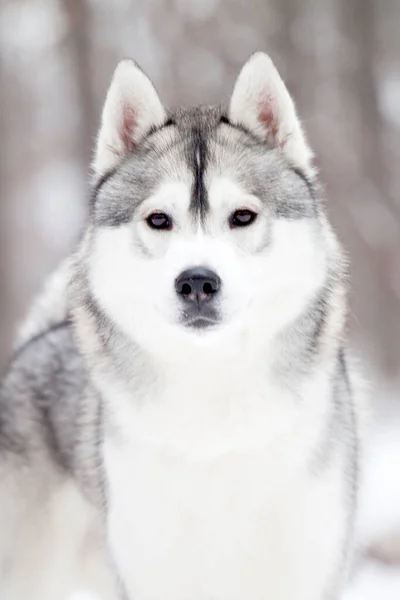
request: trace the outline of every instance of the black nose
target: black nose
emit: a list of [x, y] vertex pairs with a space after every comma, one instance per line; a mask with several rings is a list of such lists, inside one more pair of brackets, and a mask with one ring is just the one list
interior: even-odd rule
[[204, 267], [196, 267], [184, 271], [175, 281], [175, 287], [176, 291], [185, 301], [198, 304], [198, 305], [211, 299], [216, 295], [219, 290], [221, 283], [220, 279], [216, 273]]

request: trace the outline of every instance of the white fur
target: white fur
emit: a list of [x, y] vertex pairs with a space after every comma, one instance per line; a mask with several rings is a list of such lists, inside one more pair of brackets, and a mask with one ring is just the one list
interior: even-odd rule
[[[108, 533], [111, 552], [129, 596], [137, 600], [202, 600], [207, 597], [216, 600], [266, 600], [321, 600], [345, 532], [345, 510], [343, 504], [343, 456], [337, 452], [330, 468], [318, 478], [310, 475], [309, 452], [322, 439], [330, 396], [331, 364], [322, 362], [316, 374], [291, 388], [279, 383], [271, 367], [276, 359], [275, 334], [300, 313], [324, 281], [327, 259], [312, 220], [273, 220], [261, 211], [257, 221], [246, 230], [231, 230], [227, 225], [228, 217], [234, 209], [249, 205], [260, 211], [260, 202], [232, 180], [216, 177], [208, 186], [212, 212], [203, 228], [196, 229], [187, 214], [191, 187], [166, 181], [147, 202], [133, 224], [96, 231], [89, 267], [89, 281], [96, 298], [124, 332], [146, 350], [152, 361], [134, 402], [127, 391], [104, 372], [95, 372], [95, 380], [110, 408], [118, 436], [105, 439], [104, 458], [108, 484]], [[173, 282], [183, 269], [200, 263], [216, 270], [223, 282], [221, 305], [223, 320], [218, 330], [204, 334], [186, 331], [179, 322], [179, 309]], [[153, 209], [167, 210], [178, 226], [169, 233], [154, 232], [145, 224], [145, 216]], [[271, 242], [266, 250], [256, 253], [270, 225]], [[145, 256], [133, 250], [132, 240], [138, 238], [147, 250]]]
[[362, 562], [358, 571], [357, 575], [343, 596], [342, 600], [398, 600], [400, 597], [400, 569], [392, 566], [384, 565], [376, 561], [371, 560], [367, 560]]
[[269, 56], [261, 52], [257, 52], [249, 60], [242, 69], [236, 82], [229, 109], [229, 115], [232, 122], [244, 126], [263, 141], [267, 140], [274, 147], [279, 147], [293, 164], [301, 168], [307, 173], [313, 173], [312, 160], [313, 154], [307, 143], [292, 99], [284, 83]]
[[99, 176], [116, 166], [121, 159], [129, 150], [131, 145], [138, 143], [151, 127], [161, 125], [165, 119], [166, 114], [153, 85], [148, 78], [137, 66], [133, 61], [127, 59], [120, 62], [116, 69], [108, 92], [103, 111], [101, 127], [98, 139], [96, 153], [93, 165], [95, 173]]
[[108, 526], [110, 547], [130, 597], [140, 600], [178, 600], [211, 598], [223, 600], [265, 600], [266, 595], [277, 600], [320, 600], [336, 554], [343, 538], [345, 513], [341, 496], [343, 492], [342, 457], [337, 455], [333, 465], [321, 478], [311, 477], [307, 459], [308, 449], [319, 441], [330, 377], [326, 372], [291, 393], [275, 383], [266, 363], [262, 365], [238, 352], [236, 359], [229, 364], [222, 358], [212, 365], [203, 354], [203, 360], [184, 366], [185, 374], [170, 370], [162, 375], [139, 405], [133, 403], [109, 381], [100, 382], [106, 398], [114, 408], [114, 416], [119, 432], [118, 439], [105, 441], [104, 456], [109, 485]]
[[[337, 450], [326, 470], [318, 477], [311, 476], [310, 453], [324, 437], [334, 364], [327, 353], [321, 354], [319, 367], [309, 377], [283, 385], [273, 368], [277, 361], [276, 334], [298, 316], [325, 281], [328, 257], [336, 251], [334, 235], [312, 220], [274, 220], [266, 207], [227, 172], [207, 176], [210, 210], [204, 224], [194, 224], [189, 212], [192, 177], [164, 181], [150, 198], [144, 201], [130, 224], [94, 231], [89, 259], [89, 283], [96, 300], [118, 326], [147, 356], [146, 373], [135, 379], [135, 403], [126, 387], [103, 369], [95, 369], [92, 376], [112, 414], [112, 425], [117, 435], [106, 435], [103, 452], [108, 488], [107, 528], [110, 550], [129, 597], [138, 600], [242, 600], [249, 597], [253, 600], [321, 600], [331, 580], [346, 531], [342, 451]], [[230, 118], [281, 149], [294, 164], [311, 172], [311, 153], [305, 141], [290, 96], [267, 56], [255, 55], [240, 73], [231, 101]], [[180, 322], [180, 305], [173, 282], [184, 269], [201, 265], [214, 270], [222, 280], [219, 304], [222, 323], [212, 331], [188, 331]], [[257, 211], [257, 220], [248, 228], [230, 229], [229, 216], [240, 207]], [[171, 232], [150, 230], [145, 219], [154, 210], [166, 212], [175, 224]], [[258, 107], [265, 100], [272, 111], [276, 132], [260, 126]], [[338, 297], [338, 323], [330, 325], [333, 337], [343, 312]]]
[[359, 543], [375, 557], [381, 560], [400, 564], [400, 479], [398, 475], [400, 458], [400, 442], [399, 438], [400, 416], [398, 409], [397, 386], [393, 392], [394, 400], [385, 398], [386, 388], [381, 380], [378, 393], [380, 408], [383, 414], [379, 415], [369, 433], [369, 442], [366, 446], [366, 460], [363, 492], [360, 498], [359, 523]]
[[[219, 338], [235, 342], [241, 331], [252, 336], [252, 343], [256, 343], [260, 327], [270, 340], [281, 327], [296, 317], [323, 282], [326, 270], [326, 257], [322, 247], [318, 243], [318, 230], [313, 220], [299, 221], [274, 220], [271, 225], [269, 215], [260, 213], [256, 223], [247, 229], [229, 230], [228, 217], [234, 209], [250, 205], [255, 207], [259, 201], [240, 188], [238, 184], [216, 176], [209, 189], [210, 202], [216, 209], [207, 222], [206, 230], [196, 229], [187, 213], [191, 189], [183, 184], [165, 183], [154, 196], [142, 203], [141, 212], [132, 224], [97, 231], [90, 259], [89, 279], [95, 296], [116, 321], [121, 329], [151, 352], [167, 360], [181, 360], [194, 344], [212, 344]], [[220, 302], [223, 319], [220, 327], [204, 336], [186, 331], [179, 323], [180, 304], [174, 289], [174, 280], [183, 270], [196, 265], [206, 266], [218, 273], [223, 282]], [[169, 213], [176, 223], [176, 231], [162, 233], [151, 230], [145, 222], [145, 216], [156, 208]], [[272, 227], [270, 244], [267, 251], [254, 254], [266, 235], [268, 227]], [[139, 238], [152, 258], [133, 251], [132, 240]], [[126, 273], [134, 273], [135, 277], [127, 277]]]

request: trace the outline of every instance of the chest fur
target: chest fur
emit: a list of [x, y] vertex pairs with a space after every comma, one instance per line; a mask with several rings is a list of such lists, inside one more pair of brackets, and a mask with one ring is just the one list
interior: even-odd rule
[[[217, 388], [204, 395], [204, 389], [191, 394], [175, 387], [139, 406], [120, 402], [121, 411], [116, 413], [119, 435], [105, 440], [104, 455], [109, 494], [108, 526], [111, 549], [129, 594], [138, 599], [163, 598], [221, 599], [264, 598], [267, 589], [273, 590], [274, 599], [289, 598], [291, 586], [300, 586], [307, 570], [298, 559], [304, 549], [304, 537], [316, 543], [323, 521], [327, 527], [329, 509], [342, 513], [336, 486], [339, 470], [322, 481], [312, 481], [307, 466], [307, 456], [316, 439], [322, 420], [321, 400], [317, 404], [309, 395], [303, 404], [289, 393], [272, 387], [262, 389], [256, 385], [251, 389], [231, 389], [229, 395], [222, 396]], [[292, 562], [292, 576], [290, 580], [282, 576], [288, 562]], [[310, 588], [305, 587], [304, 598], [313, 599]], [[323, 545], [319, 544], [320, 557], [324, 555]], [[325, 495], [332, 498], [327, 506]]]

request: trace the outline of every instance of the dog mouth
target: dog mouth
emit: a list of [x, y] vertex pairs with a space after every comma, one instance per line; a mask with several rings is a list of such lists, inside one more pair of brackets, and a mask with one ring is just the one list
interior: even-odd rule
[[209, 329], [217, 325], [217, 320], [199, 315], [190, 319], [185, 321], [184, 324], [186, 327], [191, 328], [195, 330], [202, 330]]
[[202, 330], [208, 330], [218, 325], [220, 320], [218, 313], [214, 307], [208, 306], [200, 310], [186, 310], [181, 312], [180, 319], [180, 323], [186, 328], [199, 331]]

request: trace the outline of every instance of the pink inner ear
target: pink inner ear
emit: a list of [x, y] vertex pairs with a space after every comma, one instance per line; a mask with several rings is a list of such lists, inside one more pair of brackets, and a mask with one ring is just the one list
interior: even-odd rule
[[267, 96], [259, 101], [258, 108], [258, 118], [261, 123], [266, 130], [267, 134], [271, 139], [271, 143], [277, 144], [278, 142], [277, 138], [278, 130], [278, 122], [275, 115], [273, 111], [273, 103], [272, 98]]
[[134, 142], [133, 135], [136, 124], [135, 114], [133, 108], [129, 104], [125, 103], [123, 107], [123, 116], [122, 125], [120, 131], [120, 137], [126, 150], [129, 151], [133, 150], [134, 146]]

